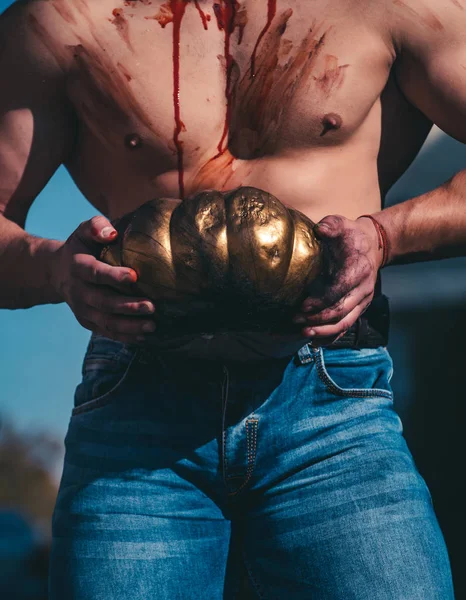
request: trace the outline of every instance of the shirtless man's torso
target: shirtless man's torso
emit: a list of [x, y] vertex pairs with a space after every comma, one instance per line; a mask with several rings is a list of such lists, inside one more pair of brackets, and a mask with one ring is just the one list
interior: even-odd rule
[[[466, 3], [462, 0], [221, 0], [28, 0], [16, 2], [0, 20], [0, 309], [66, 301], [81, 324], [96, 334], [88, 348], [68, 434], [64, 473], [55, 516], [51, 598], [219, 598], [232, 589], [224, 581], [231, 523], [238, 517], [250, 577], [260, 597], [451, 600], [453, 595], [447, 554], [426, 487], [402, 438], [399, 420], [392, 408], [391, 360], [385, 347], [327, 348], [352, 327], [371, 302], [381, 266], [466, 254], [466, 171], [462, 171], [435, 191], [383, 210], [384, 195], [412, 162], [434, 123], [459, 140], [466, 141]], [[135, 272], [98, 261], [99, 249], [116, 235], [110, 222], [155, 197], [185, 198], [204, 189], [230, 190], [239, 186], [259, 187], [319, 223], [315, 230], [333, 252], [334, 277], [322, 294], [308, 297], [295, 317], [314, 344], [306, 344], [282, 374], [276, 363], [264, 361], [261, 372], [186, 362], [147, 366], [135, 348], [155, 328], [157, 306], [134, 293]], [[65, 243], [34, 237], [23, 230], [28, 211], [37, 195], [62, 163], [85, 196], [103, 215], [81, 224]]]
[[[203, 189], [231, 189], [245, 184], [268, 190], [286, 204], [298, 209], [316, 221], [333, 212], [351, 218], [380, 209], [382, 196], [410, 164], [429, 131], [432, 122], [407, 102], [396, 82], [402, 63], [396, 53], [402, 37], [414, 34], [436, 36], [443, 27], [428, 3], [371, 1], [343, 2], [282, 0], [229, 2], [98, 1], [38, 1], [14, 8], [3, 26], [16, 31], [14, 39], [16, 59], [11, 68], [31, 69], [30, 78], [43, 78], [42, 86], [29, 81], [29, 94], [37, 95], [36, 102], [57, 103], [49, 115], [32, 111], [37, 148], [45, 138], [52, 149], [30, 157], [28, 185], [38, 187], [62, 161], [90, 203], [111, 218], [121, 215], [156, 196], [182, 197]], [[29, 198], [22, 198], [4, 213], [24, 216]], [[23, 120], [24, 145], [32, 133], [32, 120]], [[451, 18], [463, 15], [452, 3]]]
[[[341, 2], [284, 0], [242, 1], [131, 0], [126, 2], [74, 0], [35, 0], [15, 3], [2, 17], [0, 67], [4, 84], [2, 89], [0, 230], [6, 258], [3, 275], [10, 283], [1, 294], [0, 306], [19, 307], [66, 300], [83, 326], [112, 333], [124, 341], [134, 341], [135, 324], [118, 324], [97, 314], [82, 313], [75, 298], [84, 296], [68, 278], [69, 266], [80, 249], [70, 239], [65, 247], [26, 235], [23, 228], [29, 207], [59, 165], [63, 163], [86, 198], [109, 219], [123, 215], [151, 198], [163, 196], [183, 198], [203, 189], [229, 190], [244, 185], [264, 189], [317, 222], [329, 215], [343, 216], [331, 222], [345, 240], [353, 240], [347, 254], [363, 253], [367, 259], [362, 268], [352, 261], [329, 296], [312, 305], [314, 313], [327, 309], [357, 286], [359, 292], [341, 313], [327, 312], [327, 320], [308, 320], [319, 340], [328, 342], [350, 327], [369, 302], [381, 260], [376, 231], [368, 219], [356, 220], [359, 215], [380, 211], [386, 192], [410, 165], [434, 122], [459, 139], [466, 139], [464, 120], [466, 45], [466, 12], [460, 0], [410, 0]], [[430, 199], [378, 214], [390, 237], [390, 262], [431, 259], [454, 254], [464, 247], [464, 217], [459, 204], [463, 190], [456, 185]], [[78, 274], [88, 282], [114, 285], [122, 270], [107, 271], [99, 280], [88, 272], [103, 267], [87, 264]], [[434, 212], [447, 199], [452, 209], [443, 212], [441, 225]], [[102, 298], [86, 298], [87, 304], [102, 306]], [[101, 217], [95, 230], [110, 224]], [[338, 315], [339, 327], [325, 328], [325, 323], [335, 323]], [[137, 309], [127, 298], [125, 311]], [[456, 180], [462, 187], [464, 176], [460, 172]]]

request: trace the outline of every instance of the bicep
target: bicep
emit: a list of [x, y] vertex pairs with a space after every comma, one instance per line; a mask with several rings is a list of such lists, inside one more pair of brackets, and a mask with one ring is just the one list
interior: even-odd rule
[[406, 98], [432, 121], [447, 133], [462, 142], [466, 142], [466, 11], [460, 10], [455, 3], [440, 3], [436, 0], [408, 0], [404, 2], [393, 3], [396, 28], [394, 34], [398, 55], [394, 68], [397, 81]]
[[36, 197], [45, 186], [58, 167], [63, 162], [68, 151], [72, 137], [71, 120], [61, 113], [60, 106], [53, 115], [50, 108], [42, 110], [38, 107], [33, 108], [19, 108], [0, 115], [0, 213], [11, 220], [23, 226], [30, 206]]
[[66, 98], [64, 73], [35, 40], [28, 39], [29, 33], [24, 31], [22, 15], [0, 17], [0, 34], [3, 44], [0, 60], [0, 81], [7, 82], [0, 93], [0, 213], [23, 227], [29, 207], [70, 151], [73, 145], [75, 126], [73, 112]]
[[452, 137], [466, 144], [466, 40], [464, 46], [445, 48], [437, 52], [426, 52], [426, 56], [403, 56], [394, 69], [399, 86], [408, 100], [421, 111], [434, 123]]

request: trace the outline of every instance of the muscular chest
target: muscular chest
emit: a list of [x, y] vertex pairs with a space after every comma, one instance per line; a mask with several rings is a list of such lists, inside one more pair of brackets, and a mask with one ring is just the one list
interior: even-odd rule
[[336, 8], [326, 1], [308, 2], [293, 0], [221, 0], [217, 2], [174, 0], [163, 3], [140, 0], [121, 3], [104, 1], [98, 8], [87, 8], [88, 27], [79, 34], [77, 43], [70, 47], [73, 57], [68, 91], [84, 126], [105, 149], [134, 148], [143, 144], [152, 148], [168, 163], [182, 151], [187, 162], [200, 153], [230, 150], [233, 156], [248, 159], [310, 146], [337, 144], [352, 135], [365, 119], [383, 87], [389, 68], [389, 54], [380, 37], [357, 14], [351, 15], [351, 3]]

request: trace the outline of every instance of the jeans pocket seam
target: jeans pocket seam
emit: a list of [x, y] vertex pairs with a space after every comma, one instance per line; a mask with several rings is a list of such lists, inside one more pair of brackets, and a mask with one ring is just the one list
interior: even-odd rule
[[71, 415], [72, 417], [83, 413], [91, 411], [104, 406], [110, 403], [113, 395], [123, 384], [126, 380], [133, 364], [138, 356], [138, 352], [136, 351], [128, 363], [122, 375], [111, 389], [100, 396], [87, 401], [75, 407], [73, 407]]
[[380, 388], [372, 388], [368, 389], [360, 388], [351, 388], [345, 389], [337, 385], [332, 379], [325, 366], [322, 347], [313, 349], [316, 367], [319, 378], [329, 392], [342, 397], [375, 398], [380, 397], [388, 399], [393, 399], [393, 393], [387, 390]]

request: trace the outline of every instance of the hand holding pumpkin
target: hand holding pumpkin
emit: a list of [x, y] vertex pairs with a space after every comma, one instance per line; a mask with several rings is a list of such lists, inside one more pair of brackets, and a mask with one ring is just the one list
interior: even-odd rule
[[345, 333], [371, 302], [381, 258], [377, 243], [377, 233], [367, 218], [353, 221], [337, 215], [327, 216], [316, 226], [306, 215], [285, 206], [269, 193], [246, 186], [229, 192], [206, 191], [183, 201], [163, 198], [148, 202], [114, 223], [119, 234], [115, 241], [104, 248], [99, 258], [115, 267], [128, 267], [137, 273], [136, 292], [154, 302], [157, 314], [157, 329], [149, 341], [190, 336], [252, 333], [278, 335], [293, 341], [299, 347], [310, 337], [319, 345], [327, 345]]
[[301, 325], [303, 335], [311, 338], [316, 345], [328, 345], [343, 335], [356, 321], [361, 314], [367, 309], [373, 298], [375, 285], [383, 254], [379, 251], [377, 232], [370, 221], [362, 218], [354, 221], [338, 215], [330, 215], [321, 220], [314, 229], [325, 250], [323, 254], [324, 262], [323, 273], [312, 285], [308, 296], [301, 305], [301, 310], [293, 320]]
[[320, 244], [313, 231], [314, 223], [299, 211], [286, 207], [270, 194], [256, 188], [244, 187], [229, 192], [205, 191], [185, 200], [159, 198], [146, 203], [114, 224], [120, 234], [114, 244], [107, 245], [100, 258], [111, 265], [131, 267], [138, 274], [138, 291], [155, 302], [157, 313], [157, 330], [154, 336], [166, 335], [256, 331], [300, 335], [291, 319], [310, 285], [320, 273], [322, 260]]
[[146, 317], [154, 312], [154, 305], [146, 297], [136, 294], [132, 287], [138, 276], [132, 269], [121, 266], [115, 267], [101, 262], [98, 258], [103, 246], [116, 239], [117, 233], [111, 223], [102, 215], [81, 224], [58, 250], [54, 258], [53, 285], [63, 299], [70, 307], [78, 321], [85, 328], [105, 336], [127, 343], [138, 343], [138, 339], [154, 328], [153, 320]]

